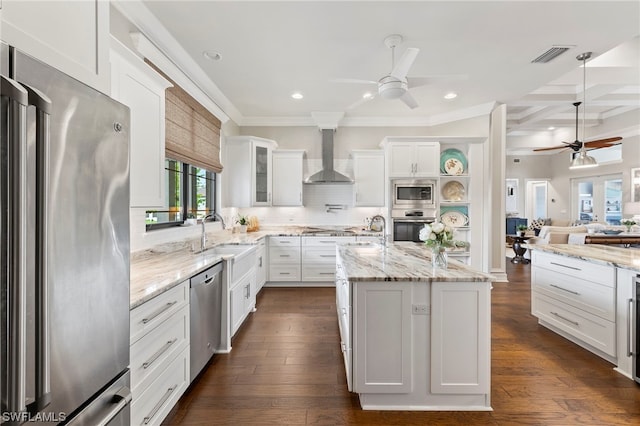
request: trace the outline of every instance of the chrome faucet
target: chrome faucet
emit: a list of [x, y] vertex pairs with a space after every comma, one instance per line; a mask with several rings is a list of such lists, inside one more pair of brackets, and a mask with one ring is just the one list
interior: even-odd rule
[[382, 229], [382, 235], [380, 238], [380, 243], [383, 248], [387, 245], [386, 230], [386, 221], [383, 215], [377, 214], [378, 215], [374, 215], [371, 219], [371, 223], [372, 223], [378, 219], [381, 219], [383, 228]]
[[213, 216], [214, 219], [216, 219], [216, 218], [220, 220], [222, 226], [222, 230], [226, 229], [225, 228], [225, 224], [224, 220], [222, 216], [216, 212], [209, 216]]
[[205, 223], [208, 218], [213, 217], [214, 217], [214, 214], [210, 214], [203, 217], [203, 218], [201, 222], [202, 227], [201, 240], [201, 252], [204, 252], [206, 248], [207, 238], [206, 239]]

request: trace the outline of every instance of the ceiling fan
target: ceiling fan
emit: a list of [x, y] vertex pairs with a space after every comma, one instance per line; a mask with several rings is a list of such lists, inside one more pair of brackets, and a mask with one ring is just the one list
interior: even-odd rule
[[[550, 150], [563, 149], [563, 151], [570, 148], [577, 152], [581, 151], [581, 155], [588, 149], [605, 148], [620, 144], [618, 141], [622, 140], [622, 137], [613, 137], [591, 141], [587, 141], [583, 142], [578, 139], [578, 112], [579, 106], [584, 102], [575, 102], [573, 104], [576, 109], [575, 132], [575, 141], [571, 142], [572, 143], [562, 141], [563, 145], [551, 147], [534, 149], [533, 151], [546, 151]], [[586, 101], [586, 60], [591, 57], [591, 52], [586, 52], [577, 56], [576, 59], [583, 62], [583, 101]], [[585, 107], [583, 106], [582, 134], [584, 139], [585, 115]]]
[[[403, 41], [403, 37], [397, 34], [393, 34], [386, 37], [384, 41], [385, 45], [392, 50], [392, 69], [390, 73], [384, 76], [377, 81], [370, 80], [350, 79], [333, 79], [332, 82], [343, 83], [376, 84], [378, 88], [378, 95], [385, 99], [399, 99], [412, 109], [418, 107], [418, 103], [414, 98], [409, 91], [412, 88], [443, 80], [463, 79], [467, 76], [453, 76], [455, 75], [441, 76], [409, 77], [407, 75], [419, 52], [419, 48], [407, 48], [396, 64], [395, 61], [395, 48]], [[365, 102], [375, 98], [375, 95], [369, 95], [349, 106], [348, 109], [354, 108]]]

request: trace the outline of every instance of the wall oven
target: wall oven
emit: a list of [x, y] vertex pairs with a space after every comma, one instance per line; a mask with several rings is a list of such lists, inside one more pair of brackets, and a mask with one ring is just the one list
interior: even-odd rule
[[435, 209], [436, 205], [436, 181], [427, 179], [396, 179], [391, 181], [392, 201], [391, 205], [393, 210], [400, 209]]
[[426, 224], [434, 222], [435, 218], [435, 209], [421, 210], [412, 209], [410, 210], [394, 209], [392, 212], [392, 231], [393, 241], [407, 241], [420, 242], [419, 235], [420, 229]]

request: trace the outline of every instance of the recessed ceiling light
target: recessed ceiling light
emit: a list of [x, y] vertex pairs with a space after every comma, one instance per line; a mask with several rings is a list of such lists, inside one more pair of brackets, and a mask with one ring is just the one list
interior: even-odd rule
[[204, 51], [202, 54], [204, 57], [210, 60], [215, 61], [221, 60], [221, 54], [217, 52], [213, 51]]
[[298, 100], [303, 98], [303, 95], [299, 92], [295, 92], [290, 96], [294, 99]]
[[549, 127], [548, 128], [549, 131], [555, 130], [555, 127], [551, 126]]
[[451, 92], [444, 95], [444, 99], [446, 99], [448, 100], [456, 98], [458, 96], [457, 93]]
[[373, 97], [372, 93], [371, 92], [367, 92], [365, 93], [364, 93], [362, 97], [364, 98], [362, 99], [369, 99]]

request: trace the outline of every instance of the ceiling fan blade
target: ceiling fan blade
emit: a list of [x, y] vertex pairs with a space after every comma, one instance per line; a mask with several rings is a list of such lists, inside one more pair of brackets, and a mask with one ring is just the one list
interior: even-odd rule
[[615, 142], [623, 139], [621, 138], [623, 137], [610, 137], [612, 138], [608, 138], [591, 141], [585, 142], [585, 146], [588, 147], [593, 144], [604, 143], [608, 143]]
[[343, 83], [368, 84], [375, 84], [379, 83], [377, 81], [367, 80], [358, 79], [344, 78], [339, 78], [337, 79], [333, 79], [329, 80], [330, 82], [337, 83]]
[[400, 100], [404, 102], [409, 108], [414, 109], [418, 107], [418, 104], [411, 94], [407, 91], [400, 98]]
[[560, 149], [564, 149], [569, 148], [566, 146], [554, 146], [556, 147], [539, 148], [532, 150], [535, 152], [540, 151], [544, 151]]
[[433, 75], [427, 76], [407, 77], [408, 85], [410, 88], [433, 84], [443, 82], [464, 80], [468, 80], [468, 75], [458, 74], [460, 75], [455, 75]]
[[415, 60], [420, 49], [414, 48], [407, 48], [407, 49], [399, 60], [395, 65], [393, 69], [390, 74], [392, 76], [402, 80], [406, 78], [409, 70], [411, 66]]

